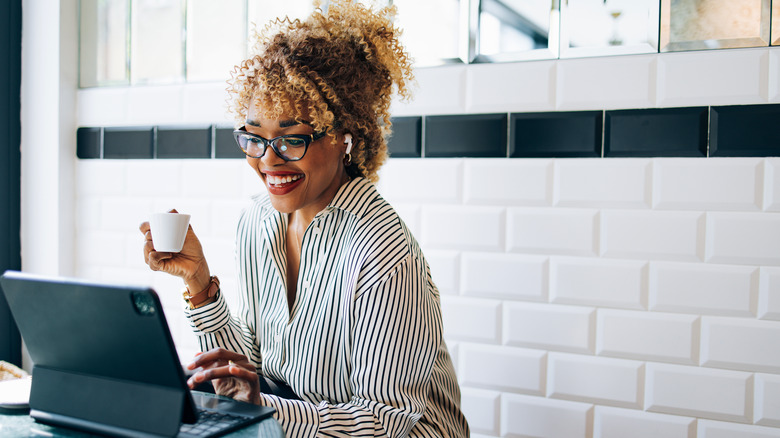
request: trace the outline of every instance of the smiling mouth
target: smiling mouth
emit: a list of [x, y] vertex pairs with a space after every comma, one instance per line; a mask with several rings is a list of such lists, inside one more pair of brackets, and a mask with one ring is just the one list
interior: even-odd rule
[[268, 185], [275, 188], [282, 188], [295, 182], [303, 178], [303, 174], [276, 175], [265, 174], [266, 180]]

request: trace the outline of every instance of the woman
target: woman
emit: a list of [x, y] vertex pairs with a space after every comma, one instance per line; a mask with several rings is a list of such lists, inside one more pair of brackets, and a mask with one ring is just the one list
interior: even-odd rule
[[[389, 107], [394, 86], [406, 98], [412, 68], [389, 18], [391, 7], [376, 12], [347, 0], [330, 3], [327, 13], [317, 10], [304, 22], [277, 21], [258, 38], [257, 55], [237, 66], [231, 82], [232, 107], [241, 126], [234, 135], [266, 188], [269, 196], [257, 196], [240, 218], [237, 234], [240, 309], [231, 313], [208, 266], [197, 238], [190, 228], [182, 253], [156, 253], [147, 222], [140, 227], [146, 238], [144, 253], [149, 267], [181, 277], [185, 283], [186, 312], [204, 350], [189, 367], [197, 371], [188, 381], [191, 387], [210, 381], [219, 394], [276, 408], [277, 418], [288, 436], [468, 436], [468, 426], [460, 408], [460, 391], [442, 333], [439, 295], [417, 242], [392, 208], [380, 196], [372, 183], [387, 154], [384, 136], [390, 124]], [[274, 384], [289, 385], [293, 393], [284, 397]]]

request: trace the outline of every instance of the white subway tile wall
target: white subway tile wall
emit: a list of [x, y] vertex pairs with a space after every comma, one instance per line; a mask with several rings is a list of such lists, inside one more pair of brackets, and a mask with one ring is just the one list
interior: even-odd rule
[[594, 424], [594, 438], [624, 438], [628, 437], [635, 438], [695, 438], [695, 431], [696, 419], [689, 417], [660, 414], [628, 409], [600, 406], [596, 406]]
[[776, 375], [762, 374], [756, 374], [755, 379], [756, 388], [755, 393], [756, 398], [754, 415], [756, 424], [769, 426], [780, 427], [780, 376]]
[[[701, 163], [692, 162], [688, 160], [667, 160], [655, 163], [653, 181], [655, 185], [653, 191], [655, 196], [654, 208], [666, 210], [706, 210], [751, 211], [760, 210], [762, 206], [764, 182], [763, 173], [763, 160], [755, 158], [729, 159], [713, 158]], [[721, 166], [728, 166], [728, 171], [724, 172]]]
[[[678, 438], [780, 437], [780, 158], [505, 159], [422, 159], [391, 159], [383, 169], [378, 189], [391, 201], [423, 247], [442, 295], [445, 334], [463, 390], [463, 405], [475, 437], [523, 436], [581, 438], [651, 437]], [[471, 66], [450, 66], [419, 70], [417, 102], [394, 104], [394, 115], [456, 114], [466, 112], [540, 111], [780, 102], [780, 49], [771, 48]], [[77, 160], [75, 169], [76, 235], [75, 261], [78, 276], [153, 285], [160, 293], [182, 360], [188, 360], [198, 348], [181, 311], [180, 280], [149, 271], [142, 259], [142, 238], [137, 226], [153, 212], [174, 208], [193, 215], [192, 225], [203, 243], [213, 272], [219, 275], [230, 302], [235, 303], [234, 231], [237, 216], [251, 195], [264, 190], [244, 160]], [[197, 88], [151, 87], [143, 94], [130, 89], [80, 90], [79, 125], [95, 126], [220, 122], [224, 109], [219, 84]]]
[[780, 70], [780, 51], [775, 50], [769, 52], [769, 65], [768, 69], [770, 73], [768, 87], [768, 102], [780, 102], [780, 76], [773, 74]]
[[658, 363], [647, 363], [645, 371], [645, 396], [644, 407], [647, 411], [693, 416], [712, 419], [745, 423], [752, 423], [754, 375], [751, 373], [700, 367], [673, 365]]
[[758, 305], [758, 316], [763, 319], [780, 320], [780, 268], [776, 267], [762, 267], [760, 270], [760, 281]]
[[575, 401], [591, 402], [603, 405], [641, 409], [642, 408], [644, 387], [643, 383], [644, 371], [644, 363], [640, 361], [558, 353], [551, 353], [549, 358], [548, 383], [547, 396]]
[[[518, 102], [522, 102], [526, 111], [544, 111], [555, 105], [554, 98], [555, 94], [557, 63], [553, 61], [540, 61], [531, 63], [512, 63], [475, 65], [468, 70], [467, 83], [469, 89], [466, 110], [470, 112], [489, 112], [514, 111]], [[453, 112], [449, 108], [447, 112]]]
[[556, 93], [557, 109], [564, 110], [582, 110], [593, 109], [593, 102], [603, 102], [603, 109], [643, 108], [653, 106], [655, 100], [656, 66], [656, 58], [644, 56], [621, 56], [602, 59], [602, 62], [594, 63], [587, 59], [575, 59], [558, 64], [558, 80]]
[[772, 428], [757, 426], [742, 425], [733, 423], [705, 420], [699, 420], [697, 426], [697, 438], [778, 438], [777, 428]]
[[767, 102], [769, 79], [765, 76], [768, 69], [770, 48], [757, 48], [740, 50], [729, 56], [730, 65], [723, 65], [724, 58], [716, 51], [684, 52], [673, 53], [658, 58], [657, 105], [663, 107], [710, 105], [727, 105], [761, 103]]

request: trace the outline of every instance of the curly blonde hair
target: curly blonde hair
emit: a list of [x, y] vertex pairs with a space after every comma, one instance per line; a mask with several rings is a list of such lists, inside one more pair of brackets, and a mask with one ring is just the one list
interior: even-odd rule
[[235, 67], [228, 83], [229, 110], [235, 115], [237, 126], [244, 125], [249, 106], [254, 98], [256, 108], [265, 118], [276, 119], [284, 114], [312, 125], [315, 131], [328, 133], [333, 145], [339, 132], [349, 132], [353, 135], [352, 162], [345, 171], [352, 177], [362, 176], [376, 182], [378, 178], [377, 172], [388, 156], [386, 138], [390, 134], [391, 122], [389, 109], [394, 91], [403, 99], [411, 98], [410, 84], [413, 79], [411, 59], [399, 42], [401, 31], [393, 25], [394, 6], [384, 7], [376, 11], [352, 0], [331, 0], [325, 13], [315, 0], [315, 11], [305, 20], [276, 19], [253, 35], [256, 41], [252, 56]]

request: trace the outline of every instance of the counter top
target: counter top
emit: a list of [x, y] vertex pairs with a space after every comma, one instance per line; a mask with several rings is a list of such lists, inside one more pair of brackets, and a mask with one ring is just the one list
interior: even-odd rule
[[[26, 409], [16, 410], [0, 409], [0, 436], [9, 438], [20, 437], [90, 437], [95, 435], [59, 427], [55, 427], [35, 422]], [[270, 417], [260, 422], [224, 436], [228, 438], [248, 438], [285, 437], [279, 424], [274, 418]]]

